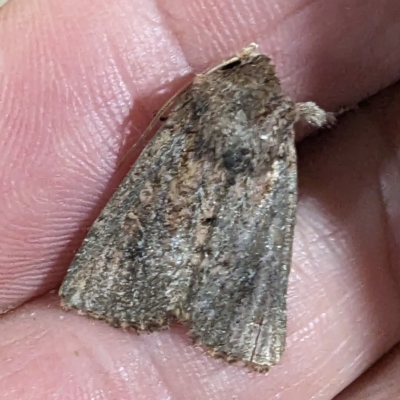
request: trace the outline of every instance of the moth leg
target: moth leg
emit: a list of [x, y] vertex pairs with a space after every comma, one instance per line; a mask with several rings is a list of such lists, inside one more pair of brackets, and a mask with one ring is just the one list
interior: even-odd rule
[[306, 102], [302, 103], [297, 103], [296, 108], [300, 119], [301, 119], [313, 126], [321, 127], [325, 125], [331, 125], [335, 123], [336, 119], [334, 113], [324, 111], [323, 109], [318, 106], [313, 102]]

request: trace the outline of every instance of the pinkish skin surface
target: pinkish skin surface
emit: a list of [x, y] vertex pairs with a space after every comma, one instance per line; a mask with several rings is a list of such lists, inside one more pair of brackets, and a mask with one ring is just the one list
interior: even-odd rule
[[[400, 52], [398, 47], [400, 4], [397, 0], [282, 1], [118, 1], [110, 2], [37, 0], [28, 2], [11, 0], [0, 11], [0, 308], [4, 313], [0, 327], [0, 390], [3, 399], [67, 399], [71, 398], [168, 399], [330, 399], [350, 384], [400, 339], [399, 263], [400, 229], [400, 189], [398, 151], [400, 140], [400, 90], [396, 88], [383, 100], [342, 119], [333, 133], [300, 146], [300, 198], [288, 302], [288, 346], [282, 361], [265, 377], [213, 359], [190, 346], [183, 327], [160, 333], [138, 336], [60, 310], [57, 296], [45, 294], [59, 285], [76, 248], [101, 207], [117, 185], [127, 168], [115, 172], [118, 162], [147, 126], [154, 112], [193, 74], [231, 55], [253, 40], [259, 43], [262, 51], [272, 56], [286, 91], [297, 101], [312, 100], [329, 109], [356, 102], [400, 79]], [[377, 393], [367, 389], [373, 378], [358, 382], [353, 392], [365, 399], [397, 398], [400, 390], [400, 380], [393, 380], [393, 368], [390, 374], [381, 373]], [[385, 379], [391, 383], [390, 398]]]

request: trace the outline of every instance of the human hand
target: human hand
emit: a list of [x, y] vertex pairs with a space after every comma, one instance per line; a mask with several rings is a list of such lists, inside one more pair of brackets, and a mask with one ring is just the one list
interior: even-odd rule
[[[398, 342], [400, 331], [400, 303], [398, 285], [398, 194], [400, 186], [397, 162], [399, 88], [394, 87], [386, 96], [343, 118], [334, 130], [299, 144], [299, 203], [288, 302], [288, 344], [281, 362], [265, 376], [215, 360], [192, 347], [183, 327], [174, 327], [169, 331], [139, 336], [60, 310], [58, 296], [46, 293], [58, 287], [70, 262], [88, 228], [127, 170], [117, 170], [118, 162], [147, 126], [155, 112], [192, 74], [215, 64], [252, 41], [259, 43], [262, 51], [272, 56], [284, 88], [296, 101], [313, 100], [328, 110], [357, 102], [400, 78], [398, 48], [400, 5], [396, 1], [284, 2], [209, 2], [200, 8], [198, 1], [163, 1], [157, 3], [119, 0], [110, 3], [42, 0], [27, 3], [12, 0], [0, 10], [0, 153], [1, 190], [0, 195], [0, 307], [3, 312], [1, 329], [0, 391], [5, 399], [81, 398], [85, 397], [152, 399], [241, 399], [274, 398], [304, 400], [312, 398], [331, 399]], [[394, 390], [397, 386], [382, 385], [382, 390]], [[369, 382], [357, 390], [367, 390]]]

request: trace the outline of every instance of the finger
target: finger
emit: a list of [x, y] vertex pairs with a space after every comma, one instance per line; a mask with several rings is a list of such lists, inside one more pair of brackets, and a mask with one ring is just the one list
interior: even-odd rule
[[[331, 135], [322, 136], [300, 146], [299, 158], [300, 193], [294, 268], [291, 277], [296, 299], [294, 312], [296, 317], [288, 319], [295, 322], [294, 331], [290, 340], [305, 340], [309, 351], [301, 364], [302, 373], [325, 378], [317, 381], [322, 384], [319, 390], [326, 393], [327, 385], [337, 390], [346, 386], [398, 342], [400, 332], [399, 270], [399, 237], [398, 233], [400, 210], [398, 200], [400, 190], [397, 154], [399, 139], [399, 112], [400, 86], [397, 85], [371, 101], [368, 107], [360, 109], [358, 113], [343, 120], [338, 130]], [[301, 258], [300, 271], [296, 268]]]
[[398, 398], [400, 394], [400, 386], [398, 379], [400, 368], [399, 346], [398, 345], [387, 354], [364, 374], [335, 398], [335, 400], [374, 400], [378, 399], [383, 400], [389, 400]]
[[[169, 331], [137, 335], [112, 328], [101, 322], [88, 320], [73, 313], [66, 314], [60, 310], [57, 296], [46, 296], [46, 298], [32, 302], [7, 315], [2, 324], [2, 352], [5, 362], [0, 365], [0, 374], [3, 393], [12, 393], [15, 399], [60, 397], [65, 398], [78, 398], [104, 396], [108, 398], [145, 399], [181, 398], [212, 399], [231, 399], [236, 393], [245, 394], [250, 375], [248, 371], [225, 366], [221, 369], [220, 361], [204, 356], [201, 350], [189, 345], [189, 340], [181, 328], [175, 328]], [[264, 377], [260, 375], [252, 378], [257, 387]], [[237, 379], [235, 387], [227, 390], [233, 378]]]
[[1, 128], [1, 155], [2, 189], [0, 194], [1, 214], [1, 247], [0, 310], [5, 311], [32, 297], [58, 286], [68, 264], [92, 220], [116, 186], [124, 171], [114, 173], [126, 139], [131, 134], [133, 140], [139, 136], [151, 117], [151, 112], [165, 100], [172, 88], [171, 81], [176, 85], [191, 71], [175, 39], [161, 23], [159, 11], [150, 3], [122, 1], [99, 5], [89, 1], [68, 3], [45, 0], [33, 2], [16, 2], [5, 6], [0, 30], [2, 70], [1, 81]]

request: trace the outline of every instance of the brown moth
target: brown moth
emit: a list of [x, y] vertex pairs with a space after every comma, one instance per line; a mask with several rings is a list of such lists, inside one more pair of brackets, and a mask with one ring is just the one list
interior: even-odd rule
[[116, 327], [129, 327], [147, 331], [164, 328], [173, 319], [187, 324], [196, 343], [201, 344], [214, 355], [221, 355], [230, 360], [242, 361], [259, 370], [266, 370], [279, 360], [284, 350], [286, 331], [286, 292], [291, 259], [297, 195], [297, 167], [293, 125], [300, 118], [317, 127], [333, 121], [333, 116], [312, 103], [294, 103], [283, 93], [270, 58], [259, 53], [253, 43], [236, 56], [200, 75], [174, 99], [174, 105], [167, 120], [144, 150], [90, 230], [68, 271], [60, 290], [63, 306], [106, 321]]

